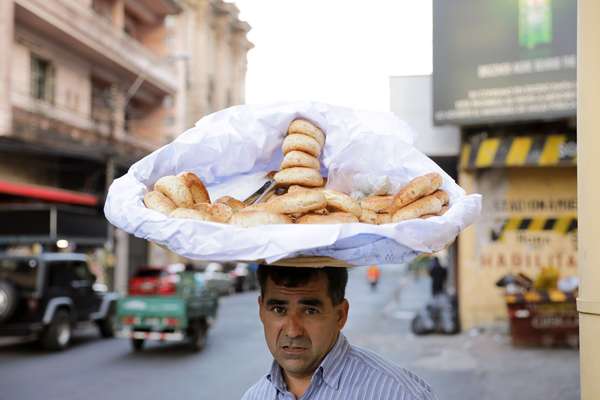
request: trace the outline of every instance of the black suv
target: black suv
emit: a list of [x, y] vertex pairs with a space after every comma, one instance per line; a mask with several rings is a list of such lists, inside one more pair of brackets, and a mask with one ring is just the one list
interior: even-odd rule
[[37, 256], [13, 256], [0, 254], [0, 336], [24, 336], [38, 338], [45, 349], [61, 350], [67, 347], [71, 338], [72, 331], [79, 323], [90, 322], [96, 323], [103, 337], [114, 337], [116, 322], [115, 318], [117, 294], [104, 291], [96, 291], [94, 285], [96, 278], [89, 269], [85, 255], [68, 253], [47, 253]]

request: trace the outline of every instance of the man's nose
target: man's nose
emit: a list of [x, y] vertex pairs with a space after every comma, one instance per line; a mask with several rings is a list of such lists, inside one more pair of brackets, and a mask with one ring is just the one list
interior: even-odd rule
[[302, 336], [304, 332], [302, 322], [298, 315], [288, 315], [286, 322], [285, 328], [285, 332], [287, 336], [292, 338]]

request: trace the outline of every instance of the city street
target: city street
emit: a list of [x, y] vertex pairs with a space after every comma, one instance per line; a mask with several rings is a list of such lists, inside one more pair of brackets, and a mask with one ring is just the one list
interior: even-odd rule
[[[19, 344], [0, 347], [0, 400], [57, 399], [63, 400], [80, 399], [92, 400], [103, 399], [238, 399], [248, 387], [267, 371], [271, 360], [265, 345], [255, 303], [257, 291], [222, 298], [219, 316], [210, 334], [207, 346], [201, 353], [193, 354], [182, 345], [151, 344], [141, 353], [132, 353], [128, 341], [119, 339], [101, 340], [93, 329], [79, 334], [70, 350], [60, 353], [46, 353], [32, 344]], [[440, 399], [521, 399], [574, 400], [579, 398], [578, 353], [569, 349], [515, 349], [509, 343], [506, 335], [500, 332], [466, 333], [454, 336], [440, 336], [416, 337], [408, 331], [413, 309], [417, 309], [426, 298], [429, 285], [427, 277], [414, 281], [403, 274], [401, 267], [384, 267], [380, 287], [372, 293], [367, 286], [364, 267], [351, 271], [347, 294], [351, 303], [350, 316], [345, 332], [351, 342], [372, 349], [419, 374], [433, 386]]]

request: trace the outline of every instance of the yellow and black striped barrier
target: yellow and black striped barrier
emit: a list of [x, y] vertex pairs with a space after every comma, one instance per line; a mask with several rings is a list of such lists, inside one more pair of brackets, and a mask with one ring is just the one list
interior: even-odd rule
[[464, 143], [461, 150], [460, 165], [462, 169], [491, 168], [496, 167], [553, 166], [576, 166], [576, 142], [573, 135], [561, 134], [551, 135], [515, 136], [487, 137], [480, 135], [473, 136], [468, 143]]
[[565, 217], [553, 218], [540, 217], [536, 218], [527, 218], [515, 217], [506, 219], [501, 222], [498, 229], [492, 229], [491, 234], [491, 241], [502, 241], [506, 232], [525, 231], [535, 231], [539, 232], [544, 231], [550, 231], [562, 234], [568, 234], [577, 230], [577, 217], [573, 216], [563, 216]]

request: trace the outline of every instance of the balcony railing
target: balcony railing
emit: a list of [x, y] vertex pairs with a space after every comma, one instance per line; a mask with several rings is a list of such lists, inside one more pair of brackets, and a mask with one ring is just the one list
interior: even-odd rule
[[76, 0], [57, 0], [50, 2], [46, 0], [15, 0], [21, 10], [17, 9], [17, 24], [20, 17], [26, 22], [27, 18], [35, 18], [35, 23], [44, 25], [47, 32], [60, 31], [62, 38], [67, 37], [69, 42], [74, 42], [92, 52], [94, 58], [104, 60], [110, 65], [117, 65], [122, 69], [134, 75], [143, 75], [145, 80], [165, 93], [174, 93], [178, 84], [175, 70], [166, 60], [153, 53], [123, 31], [114, 26], [88, 6], [80, 3]]

